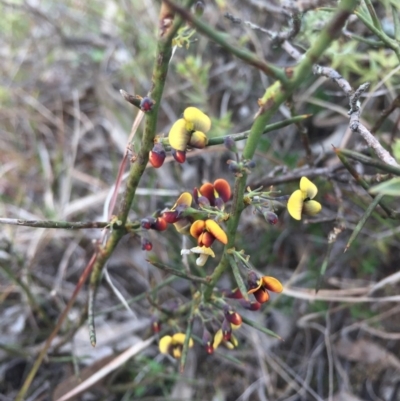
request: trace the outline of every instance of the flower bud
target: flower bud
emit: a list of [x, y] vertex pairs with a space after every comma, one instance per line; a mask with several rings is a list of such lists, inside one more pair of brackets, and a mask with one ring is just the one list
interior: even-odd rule
[[179, 213], [177, 210], [171, 211], [173, 210], [168, 210], [163, 213], [162, 216], [165, 221], [170, 224], [176, 223], [179, 219]]
[[186, 151], [181, 151], [173, 149], [171, 151], [172, 155], [177, 162], [182, 164], [183, 163], [186, 161]]
[[230, 136], [226, 136], [224, 139], [224, 146], [229, 150], [236, 153], [237, 151], [236, 143], [232, 137]]
[[228, 322], [235, 325], [236, 326], [240, 326], [242, 323], [242, 317], [237, 312], [227, 309], [229, 310], [225, 310], [224, 313], [226, 320], [228, 320]]
[[156, 221], [152, 226], [152, 228], [158, 231], [163, 231], [167, 229], [167, 223], [162, 217], [158, 217], [156, 220]]
[[269, 224], [273, 225], [277, 224], [278, 220], [278, 215], [277, 217], [276, 213], [269, 211], [265, 212], [264, 211], [263, 215], [265, 219]]
[[156, 219], [153, 217], [146, 217], [141, 220], [141, 224], [142, 228], [147, 230], [153, 228], [154, 223], [155, 225]]
[[141, 246], [142, 250], [149, 251], [153, 250], [152, 249], [152, 243], [147, 239], [142, 237], [141, 240]]
[[260, 280], [257, 274], [257, 273], [252, 270], [248, 272], [247, 283], [248, 289], [250, 293], [254, 292], [254, 290], [258, 289], [260, 286]]
[[228, 160], [229, 168], [228, 166], [229, 171], [235, 174], [240, 173], [241, 169], [241, 166], [236, 162], [232, 160]]
[[161, 143], [156, 143], [151, 151], [150, 150], [149, 160], [153, 167], [158, 168], [162, 166], [166, 157], [166, 153]]
[[203, 346], [204, 346], [207, 353], [207, 354], [211, 354], [214, 352], [214, 348], [212, 343], [213, 339], [210, 332], [209, 332], [205, 327], [203, 331], [202, 342]]
[[261, 288], [254, 292], [253, 294], [257, 301], [261, 304], [267, 302], [269, 299], [269, 294], [262, 286]]
[[250, 160], [245, 163], [245, 167], [252, 169], [256, 166], [256, 165], [255, 161], [251, 160]]
[[141, 99], [140, 104], [140, 108], [143, 112], [147, 112], [151, 111], [155, 103], [153, 100], [146, 96], [145, 97]]
[[156, 334], [160, 332], [161, 330], [161, 324], [156, 317], [152, 317], [151, 322], [151, 328], [154, 334]]
[[203, 14], [205, 7], [204, 1], [200, 1], [202, 0], [199, 1], [198, 0], [194, 6], [194, 10], [196, 17], [201, 17]]

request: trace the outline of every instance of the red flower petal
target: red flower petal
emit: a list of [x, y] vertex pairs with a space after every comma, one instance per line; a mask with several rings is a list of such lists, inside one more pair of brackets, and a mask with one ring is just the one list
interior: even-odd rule
[[211, 205], [214, 205], [214, 198], [215, 200], [214, 193], [214, 186], [210, 183], [206, 183], [201, 186], [199, 192], [200, 190], [201, 195], [207, 197], [210, 202]]
[[254, 295], [256, 299], [259, 303], [264, 303], [268, 301], [269, 299], [269, 295], [267, 291], [262, 287], [255, 292], [254, 291]]
[[231, 197], [231, 190], [230, 185], [226, 180], [222, 179], [217, 179], [214, 183], [214, 187], [220, 197], [222, 198], [224, 202], [227, 202]]

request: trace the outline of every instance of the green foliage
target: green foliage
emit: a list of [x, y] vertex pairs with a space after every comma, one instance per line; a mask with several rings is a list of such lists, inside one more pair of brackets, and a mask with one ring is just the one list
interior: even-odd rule
[[400, 196], [400, 177], [396, 177], [389, 180], [376, 185], [374, 187], [370, 188], [370, 192], [373, 194], [380, 194], [397, 197]]
[[186, 99], [187, 104], [200, 105], [206, 104], [207, 100], [207, 89], [209, 81], [209, 71], [211, 66], [211, 62], [204, 62], [201, 56], [197, 56], [189, 55], [184, 58], [184, 60], [176, 64], [176, 70], [180, 77], [189, 82], [192, 86], [183, 92]]

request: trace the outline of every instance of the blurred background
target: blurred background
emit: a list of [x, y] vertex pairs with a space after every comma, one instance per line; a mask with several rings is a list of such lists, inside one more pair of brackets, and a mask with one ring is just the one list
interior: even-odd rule
[[[272, 186], [283, 194], [292, 194], [303, 174], [317, 184], [323, 210], [316, 218], [296, 223], [284, 210], [274, 227], [251, 209], [244, 211], [237, 237], [237, 249], [244, 249], [259, 272], [279, 278], [288, 290], [275, 297], [258, 312], [248, 312], [248, 317], [280, 335], [284, 341], [276, 340], [246, 325], [238, 333], [240, 345], [233, 351], [221, 349], [209, 357], [198, 343], [190, 352], [184, 374], [180, 375], [175, 362], [160, 354], [155, 343], [74, 399], [91, 400], [154, 400], [395, 401], [400, 399], [400, 299], [387, 302], [385, 298], [399, 293], [399, 225], [377, 209], [347, 252], [343, 252], [352, 232], [372, 198], [357, 185], [334, 154], [331, 145], [369, 153], [361, 139], [348, 132], [348, 100], [338, 86], [324, 78], [311, 77], [288, 104], [281, 106], [272, 123], [300, 114], [313, 114], [303, 123], [265, 134], [260, 142], [249, 182], [252, 188]], [[156, 47], [159, 2], [153, 0], [81, 1], [0, 1], [0, 218], [37, 220], [104, 221], [103, 208], [112, 190], [137, 110], [120, 96], [119, 89], [144, 97], [149, 91]], [[183, 304], [191, 294], [187, 280], [166, 280], [167, 275], [145, 261], [151, 257], [173, 266], [181, 264], [182, 239], [171, 227], [164, 233], [146, 232], [154, 250], [145, 253], [137, 236], [125, 236], [108, 264], [108, 275], [99, 289], [96, 304], [97, 347], [91, 348], [86, 321], [87, 288], [83, 289], [31, 387], [28, 400], [55, 400], [106, 365], [125, 349], [146, 337], [156, 312], [147, 295], [155, 287], [158, 301], [178, 300]], [[2, 225], [0, 233], [0, 401], [13, 399], [70, 296], [101, 235], [100, 229], [60, 230]], [[165, 135], [187, 106], [197, 106], [212, 118], [211, 137], [248, 131], [258, 108], [257, 101], [272, 82], [264, 75], [197, 33], [188, 47], [177, 48], [171, 61], [158, 121], [158, 134]], [[336, 40], [320, 62], [338, 70], [354, 88], [369, 80], [371, 89], [363, 98], [363, 122], [371, 127], [385, 108], [395, 100], [400, 86], [399, 63], [393, 52], [384, 47], [363, 24], [351, 17], [340, 39]], [[284, 68], [296, 63], [269, 35], [248, 25], [245, 20], [276, 33], [289, 30], [290, 19], [279, 1], [216, 1], [207, 1], [202, 20], [225, 33], [227, 39]], [[130, 216], [131, 221], [173, 205], [179, 193], [220, 177], [234, 181], [226, 162], [234, 156], [221, 145], [189, 153], [187, 163], [180, 165], [168, 159], [161, 169], [148, 168], [140, 184]], [[297, 7], [304, 11], [301, 32], [291, 41], [301, 53], [308, 49], [332, 14], [331, 1], [316, 11], [310, 2], [298, 2]], [[377, 137], [395, 156], [399, 157], [399, 110], [395, 110], [378, 130]], [[390, 1], [375, 2], [378, 17], [387, 33], [394, 32]], [[356, 170], [372, 182], [378, 170], [355, 163]], [[318, 295], [314, 293], [322, 264], [327, 263], [327, 272]], [[219, 259], [207, 262], [203, 274], [210, 274]], [[328, 235], [337, 227], [341, 231], [328, 247]], [[130, 302], [130, 311], [121, 304], [117, 292]], [[227, 274], [220, 286], [229, 286], [232, 278]], [[223, 18], [227, 11], [243, 22]], [[308, 138], [308, 156], [303, 139]]]

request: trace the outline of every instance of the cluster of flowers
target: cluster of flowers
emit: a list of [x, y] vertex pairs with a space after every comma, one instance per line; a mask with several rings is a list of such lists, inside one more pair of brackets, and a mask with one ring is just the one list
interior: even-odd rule
[[[218, 224], [213, 220], [206, 219], [190, 222], [188, 218], [184, 216], [184, 212], [191, 204], [194, 197], [197, 204], [203, 207], [214, 206], [220, 210], [224, 209], [225, 202], [231, 197], [229, 184], [225, 180], [219, 179], [213, 183], [204, 184], [199, 190], [195, 188], [193, 197], [190, 193], [183, 193], [171, 210], [164, 212], [163, 217], [167, 221], [178, 225], [178, 230], [182, 230], [183, 226], [198, 242], [198, 246], [189, 251], [196, 253], [201, 253], [197, 263], [202, 266], [209, 255], [215, 256], [210, 247], [215, 239], [225, 244], [227, 243], [226, 235]], [[221, 344], [230, 350], [238, 346], [238, 338], [232, 333], [242, 325], [242, 317], [232, 306], [221, 300], [224, 304], [222, 322], [216, 330], [210, 329], [210, 323], [219, 319], [214, 316], [201, 319], [208, 324], [203, 324], [202, 344], [207, 354], [212, 354]], [[248, 310], [256, 311], [260, 309], [261, 305], [270, 299], [270, 292], [279, 293], [283, 291], [283, 287], [279, 280], [270, 276], [260, 276], [253, 270], [249, 270], [247, 278], [247, 291], [249, 295], [253, 295], [256, 300], [245, 299], [239, 288], [221, 292], [224, 298], [237, 300], [240, 306]], [[321, 204], [313, 199], [319, 190], [307, 177], [302, 177], [300, 181], [300, 189], [293, 192], [288, 201], [287, 208], [290, 215], [297, 220], [301, 220], [303, 214], [314, 215], [321, 211]], [[161, 338], [159, 344], [159, 351], [164, 354], [168, 354], [177, 359], [181, 357], [186, 335], [181, 331], [171, 336], [167, 335]], [[194, 346], [194, 342], [191, 337], [188, 342], [189, 349]]]
[[[203, 149], [207, 145], [208, 141], [206, 134], [211, 129], [211, 121], [209, 117], [200, 110], [195, 107], [187, 107], [183, 113], [183, 118], [177, 120], [171, 128], [168, 137], [171, 148], [171, 153], [177, 162], [184, 163], [186, 159], [186, 152], [188, 147], [199, 149]], [[151, 152], [150, 150], [149, 160], [153, 167], [157, 168], [161, 167], [164, 162], [166, 155], [165, 150], [161, 142], [156, 142]]]
[[[147, 217], [141, 220], [142, 228], [162, 231], [166, 229], [169, 224], [173, 224], [179, 233], [184, 234], [189, 234], [197, 240], [197, 246], [187, 250], [182, 250], [182, 254], [187, 253], [192, 253], [200, 255], [196, 261], [197, 265], [202, 266], [205, 264], [209, 256], [216, 257], [211, 247], [215, 240], [227, 245], [228, 239], [226, 233], [216, 221], [208, 217], [211, 212], [217, 216], [225, 215], [223, 212], [226, 202], [231, 198], [231, 189], [229, 183], [223, 179], [218, 179], [212, 183], [205, 183], [199, 189], [195, 188], [192, 194], [188, 192], [182, 193], [172, 208], [163, 212], [159, 217]], [[193, 201], [199, 206], [200, 210], [191, 208]], [[199, 215], [199, 211], [204, 211], [205, 213]]]
[[[206, 183], [190, 192], [185, 192], [180, 195], [173, 207], [154, 216], [142, 219], [141, 224], [142, 228], [163, 231], [172, 223], [178, 232], [193, 237], [197, 243], [193, 248], [181, 250], [182, 254], [192, 253], [198, 255], [196, 265], [203, 266], [209, 257], [216, 257], [211, 247], [216, 240], [226, 245], [229, 238], [219, 223], [229, 218], [229, 214], [224, 213], [225, 205], [231, 198], [231, 187], [225, 179], [218, 179], [212, 183]], [[197, 313], [203, 326], [202, 344], [208, 354], [212, 354], [221, 344], [231, 350], [239, 345], [237, 337], [232, 333], [242, 325], [242, 317], [228, 302], [238, 302], [242, 308], [254, 311], [259, 310], [262, 304], [268, 301], [270, 297], [269, 292], [281, 293], [284, 287], [276, 278], [268, 276], [260, 276], [253, 270], [249, 269], [247, 279], [247, 294], [245, 298], [238, 288], [222, 292], [222, 297], [214, 299], [215, 306], [205, 305], [198, 308]], [[185, 162], [187, 150], [191, 148], [203, 149], [208, 143], [207, 133], [211, 127], [211, 119], [196, 107], [188, 107], [183, 111], [183, 116], [172, 125], [168, 137], [172, 156], [180, 163]], [[317, 187], [306, 177], [301, 177], [299, 188], [292, 193], [287, 202], [287, 210], [294, 219], [301, 220], [303, 214], [314, 215], [321, 211], [321, 204], [314, 199], [318, 191]], [[186, 339], [189, 349], [195, 345], [192, 338], [187, 339], [184, 333], [178, 332], [172, 335], [163, 336], [159, 342], [160, 353], [168, 354], [177, 359], [181, 358], [183, 346]], [[161, 167], [164, 162], [166, 154], [163, 144], [158, 139], [149, 155], [149, 161], [156, 168]], [[254, 167], [254, 161], [236, 162], [231, 161], [230, 170], [237, 176]], [[269, 208], [263, 215], [270, 224], [277, 224], [278, 216]], [[148, 240], [142, 238], [142, 249], [150, 250], [152, 246]], [[232, 138], [227, 148], [235, 152], [238, 161], [239, 159]], [[159, 322], [155, 322], [153, 328], [156, 333], [160, 330]], [[248, 299], [248, 295], [254, 296], [254, 300]]]
[[[242, 324], [242, 317], [234, 308], [226, 303], [224, 303], [223, 312], [223, 319], [220, 327], [216, 330], [209, 330], [210, 321], [216, 320], [208, 317], [201, 320], [208, 323], [203, 325], [202, 345], [207, 354], [212, 354], [221, 344], [229, 349], [233, 349], [238, 346], [238, 339], [232, 332], [239, 329]], [[237, 289], [227, 291], [223, 291], [224, 298], [237, 299], [240, 305], [246, 309], [254, 311], [259, 310], [262, 304], [269, 300], [269, 291], [279, 293], [283, 291], [283, 286], [276, 278], [268, 276], [259, 277], [255, 271], [249, 271], [247, 284], [248, 288], [248, 294], [253, 294], [255, 300], [251, 301], [244, 298], [242, 293]], [[182, 350], [186, 335], [180, 332], [171, 336], [167, 335], [161, 338], [159, 344], [159, 349], [161, 353], [170, 355], [177, 359], [181, 358]], [[189, 340], [189, 348], [193, 347], [194, 343], [192, 337]], [[210, 334], [213, 331], [214, 335]]]

